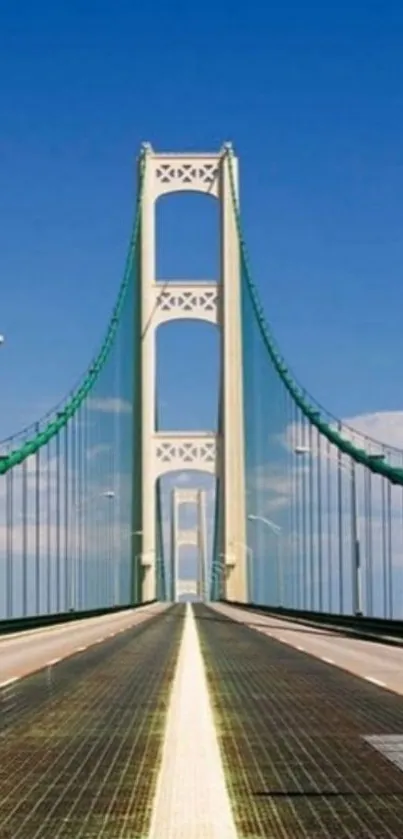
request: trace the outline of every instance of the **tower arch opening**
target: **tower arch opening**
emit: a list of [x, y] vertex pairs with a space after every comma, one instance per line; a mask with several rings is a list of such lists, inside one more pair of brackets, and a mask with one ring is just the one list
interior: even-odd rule
[[190, 281], [198, 282], [205, 280], [216, 282], [219, 276], [220, 264], [219, 229], [219, 203], [213, 196], [194, 191], [185, 192], [180, 191], [161, 195], [156, 202], [156, 282]]
[[164, 323], [158, 328], [156, 336], [156, 366], [158, 431], [165, 431], [179, 429], [186, 431], [204, 429], [217, 432], [220, 371], [219, 330], [210, 323], [197, 320], [182, 320]]

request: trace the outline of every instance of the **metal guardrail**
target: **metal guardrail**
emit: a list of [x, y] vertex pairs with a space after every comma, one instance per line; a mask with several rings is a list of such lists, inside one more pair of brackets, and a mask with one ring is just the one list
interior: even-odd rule
[[156, 602], [155, 599], [144, 603], [134, 604], [128, 604], [115, 607], [82, 611], [71, 611], [62, 613], [46, 614], [0, 620], [0, 635], [26, 631], [32, 629], [41, 628], [58, 624], [101, 616], [138, 608], [142, 606], [150, 605]]
[[222, 602], [253, 611], [257, 611], [290, 621], [299, 622], [308, 624], [325, 626], [336, 631], [341, 629], [353, 632], [355, 636], [370, 637], [377, 636], [379, 640], [385, 641], [389, 639], [403, 640], [403, 620], [385, 619], [360, 615], [342, 614], [301, 610], [267, 606], [255, 603], [247, 603], [223, 600]]

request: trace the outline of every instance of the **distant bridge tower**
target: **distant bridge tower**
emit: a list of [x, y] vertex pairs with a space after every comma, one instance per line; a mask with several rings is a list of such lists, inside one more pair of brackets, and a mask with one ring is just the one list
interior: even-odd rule
[[[203, 600], [207, 600], [207, 545], [206, 522], [206, 490], [174, 488], [172, 492], [171, 513], [171, 549], [170, 564], [171, 600], [174, 602], [178, 600], [179, 594], [178, 586], [180, 581], [179, 568], [179, 551], [182, 546], [193, 546], [197, 548], [196, 595]], [[179, 524], [179, 509], [184, 504], [190, 504], [197, 505], [197, 521], [196, 526], [189, 528], [181, 528]]]
[[[218, 549], [226, 559], [223, 589], [228, 599], [246, 601], [244, 433], [243, 420], [240, 254], [231, 190], [228, 145], [218, 154], [155, 154], [150, 145], [145, 145], [146, 160], [140, 231], [138, 295], [135, 310], [139, 343], [135, 348], [139, 386], [134, 463], [132, 555], [141, 557], [134, 569], [134, 599], [142, 601], [154, 599], [156, 590], [156, 480], [169, 472], [180, 470], [199, 470], [217, 476], [221, 515]], [[221, 335], [220, 348], [221, 374], [220, 391], [218, 395], [220, 423], [217, 434], [206, 432], [157, 432], [155, 424], [155, 339], [159, 324], [176, 319], [204, 320], [219, 326]], [[204, 282], [168, 282], [156, 277], [155, 240], [155, 203], [164, 194], [185, 191], [201, 192], [218, 200], [220, 204], [220, 243], [221, 261], [220, 276]], [[238, 160], [233, 156], [233, 169], [236, 194], [238, 190]]]

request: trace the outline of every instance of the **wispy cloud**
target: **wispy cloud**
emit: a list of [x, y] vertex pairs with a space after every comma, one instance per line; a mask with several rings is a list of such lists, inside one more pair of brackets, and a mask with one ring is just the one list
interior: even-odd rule
[[101, 444], [95, 445], [87, 449], [86, 456], [87, 460], [93, 460], [103, 454], [111, 452], [112, 448], [112, 444], [108, 444], [104, 443], [106, 444]]
[[106, 397], [102, 398], [92, 397], [87, 402], [89, 410], [112, 414], [119, 414], [130, 413], [132, 410], [132, 405], [130, 401], [122, 399], [118, 397]]

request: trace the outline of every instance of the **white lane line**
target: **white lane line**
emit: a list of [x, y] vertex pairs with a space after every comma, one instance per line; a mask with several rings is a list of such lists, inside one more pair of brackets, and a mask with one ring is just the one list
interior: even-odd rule
[[328, 657], [322, 656], [321, 659], [323, 662], [334, 665], [335, 664], [334, 660]]
[[381, 687], [386, 687], [386, 683], [374, 677], [368, 676], [363, 677], [368, 681], [377, 685]]
[[60, 662], [62, 658], [58, 657], [48, 661], [46, 665], [47, 666], [53, 666]]
[[13, 677], [1, 683], [0, 684], [0, 688], [3, 688], [13, 684], [13, 683], [17, 682], [20, 677]]
[[187, 604], [186, 618], [168, 711], [162, 758], [152, 812], [149, 839], [161, 839], [165, 836], [181, 839], [237, 839], [237, 834], [229, 800], [209, 696], [204, 666], [195, 622], [191, 606]]

